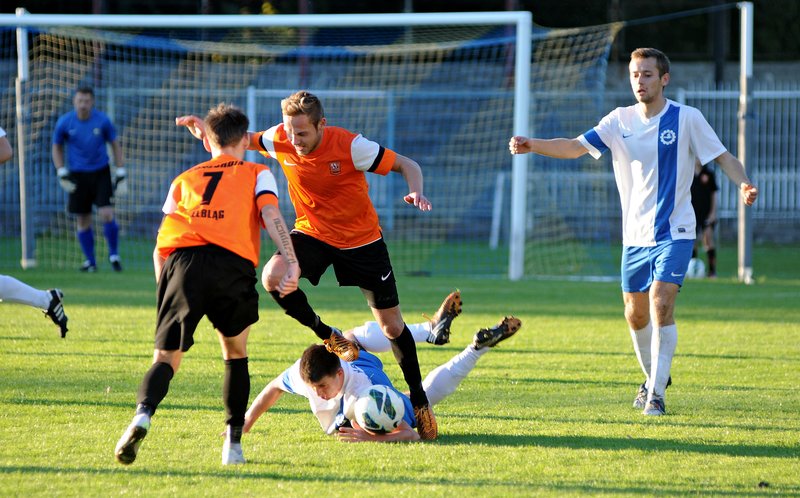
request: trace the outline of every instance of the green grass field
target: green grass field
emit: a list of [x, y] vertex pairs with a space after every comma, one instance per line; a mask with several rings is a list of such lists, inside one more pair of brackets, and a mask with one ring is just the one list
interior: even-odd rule
[[[223, 369], [216, 337], [204, 320], [134, 464], [126, 468], [114, 462], [113, 447], [132, 416], [136, 389], [151, 360], [155, 300], [152, 274], [142, 271], [122, 274], [30, 271], [13, 273], [36, 287], [60, 286], [65, 292], [71, 329], [65, 341], [36, 309], [0, 303], [0, 496], [535, 496], [629, 495], [800, 496], [800, 275], [796, 249], [774, 248], [756, 252], [757, 285], [743, 287], [726, 274], [716, 281], [689, 281], [681, 291], [677, 311], [679, 341], [665, 418], [645, 418], [630, 405], [642, 377], [632, 351], [617, 283], [530, 281], [512, 283], [491, 279], [400, 278], [403, 311], [408, 321], [422, 321], [421, 313], [432, 313], [452, 287], [462, 289], [465, 312], [454, 322], [452, 342], [444, 347], [418, 346], [423, 374], [461, 350], [477, 328], [494, 324], [506, 313], [522, 318], [522, 331], [484, 356], [456, 393], [436, 407], [441, 437], [435, 442], [407, 444], [344, 444], [323, 434], [303, 398], [286, 396], [243, 439], [247, 465], [232, 469], [219, 465], [224, 417], [220, 393]], [[251, 398], [314, 340], [314, 335], [287, 318], [262, 292], [261, 319], [250, 335]], [[370, 314], [356, 289], [338, 289], [329, 277], [318, 289], [305, 287], [318, 311], [331, 323], [345, 328], [362, 323]], [[400, 372], [390, 354], [383, 356], [389, 375], [402, 387]], [[721, 251], [721, 264], [731, 269], [735, 251]]]

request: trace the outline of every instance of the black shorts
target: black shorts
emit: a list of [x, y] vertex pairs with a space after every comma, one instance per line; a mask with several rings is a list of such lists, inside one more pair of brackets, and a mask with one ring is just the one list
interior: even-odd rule
[[157, 288], [157, 305], [158, 311], [155, 348], [170, 351], [176, 350], [187, 351], [193, 344], [193, 334], [201, 318], [205, 315], [216, 329], [227, 337], [235, 337], [252, 324], [258, 321], [258, 293], [256, 289], [257, 280], [254, 266], [251, 261], [218, 246], [207, 245], [195, 247], [178, 249], [168, 257], [162, 270]]
[[109, 165], [98, 170], [87, 172], [69, 172], [76, 185], [75, 191], [68, 196], [68, 211], [73, 214], [88, 214], [92, 212], [93, 204], [99, 208], [113, 205], [111, 199], [113, 195], [113, 191]]
[[340, 286], [359, 286], [371, 307], [377, 309], [388, 309], [399, 305], [399, 299], [394, 275], [390, 260], [387, 246], [382, 238], [367, 245], [351, 249], [340, 249], [297, 231], [291, 231], [291, 237], [301, 271], [301, 277], [306, 279], [316, 286], [328, 267], [332, 265], [338, 282]]

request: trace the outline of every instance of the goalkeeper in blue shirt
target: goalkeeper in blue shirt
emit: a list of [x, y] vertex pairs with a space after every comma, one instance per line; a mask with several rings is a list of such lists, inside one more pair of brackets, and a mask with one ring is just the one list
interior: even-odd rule
[[[107, 116], [94, 108], [95, 99], [93, 89], [89, 87], [80, 87], [73, 97], [74, 110], [61, 116], [56, 124], [52, 140], [52, 157], [61, 187], [68, 193], [68, 211], [77, 216], [77, 238], [86, 260], [79, 270], [85, 272], [97, 272], [93, 227], [92, 205], [96, 206], [98, 215], [103, 223], [103, 231], [108, 245], [109, 261], [113, 270], [118, 272], [122, 270], [118, 248], [119, 228], [116, 222], [113, 204], [113, 197], [127, 194], [127, 177], [123, 161], [122, 149], [114, 126]], [[106, 143], [111, 143], [116, 168], [112, 182]]]

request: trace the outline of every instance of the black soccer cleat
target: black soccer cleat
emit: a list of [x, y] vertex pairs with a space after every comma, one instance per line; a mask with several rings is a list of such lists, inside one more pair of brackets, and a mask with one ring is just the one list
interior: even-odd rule
[[462, 312], [462, 302], [460, 292], [461, 291], [457, 290], [452, 292], [446, 297], [433, 317], [429, 319], [430, 325], [430, 330], [427, 342], [436, 345], [443, 345], [449, 342], [450, 338], [450, 327], [453, 320]]
[[122, 267], [120, 257], [117, 255], [113, 255], [109, 257], [109, 261], [114, 272], [121, 272], [123, 268]]
[[[643, 410], [647, 403], [648, 394], [648, 390], [646, 386], [646, 381], [640, 385], [640, 386], [636, 396], [633, 402], [633, 406], [634, 408]], [[668, 379], [666, 387], [668, 387], [672, 384], [671, 375]]]
[[61, 336], [64, 339], [68, 330], [67, 326], [68, 318], [65, 313], [63, 306], [63, 292], [58, 289], [50, 289], [47, 291], [51, 294], [51, 299], [48, 308], [44, 312], [45, 316], [51, 319], [60, 328]]
[[496, 325], [488, 329], [482, 329], [475, 333], [472, 345], [477, 350], [487, 347], [494, 347], [500, 342], [515, 334], [521, 327], [521, 322], [518, 318], [511, 316], [506, 316]]

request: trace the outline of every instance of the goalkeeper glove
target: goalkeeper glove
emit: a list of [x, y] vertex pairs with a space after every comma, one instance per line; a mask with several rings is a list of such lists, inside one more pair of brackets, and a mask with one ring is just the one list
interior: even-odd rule
[[58, 178], [61, 188], [68, 193], [73, 193], [76, 189], [76, 184], [70, 173], [70, 172], [67, 168], [62, 166], [63, 167], [58, 168], [57, 171]]
[[114, 191], [115, 196], [124, 196], [128, 194], [127, 175], [126, 170], [122, 167], [118, 167], [115, 172], [115, 176]]

